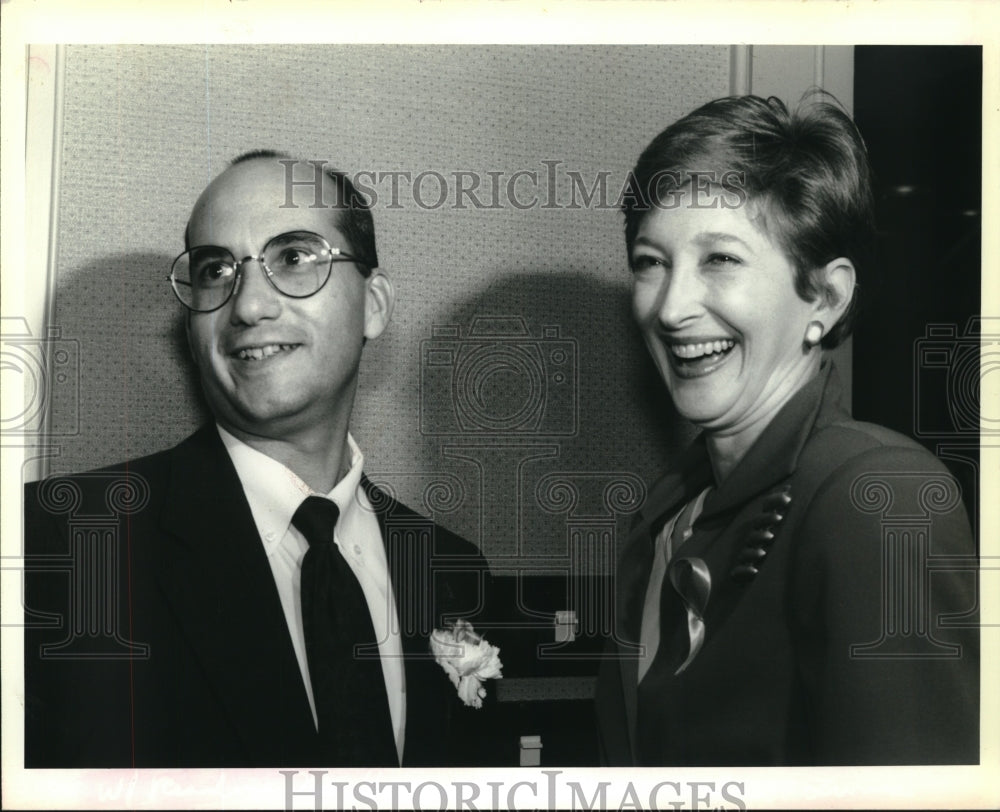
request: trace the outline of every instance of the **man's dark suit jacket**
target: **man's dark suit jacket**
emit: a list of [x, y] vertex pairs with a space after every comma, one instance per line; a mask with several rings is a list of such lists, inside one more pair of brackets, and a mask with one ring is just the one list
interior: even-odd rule
[[[26, 486], [25, 766], [30, 767], [203, 767], [336, 766], [320, 763], [313, 719], [269, 564], [237, 474], [214, 426], [207, 426], [173, 449], [102, 471], [47, 480]], [[477, 619], [490, 573], [476, 547], [413, 512], [364, 480], [381, 528], [400, 620], [407, 695], [404, 766], [429, 766], [466, 763], [473, 751], [468, 736], [476, 711], [463, 707], [445, 673], [429, 654], [428, 634], [448, 616]]]
[[[978, 762], [978, 635], [970, 611], [976, 607], [975, 549], [956, 483], [932, 454], [896, 433], [852, 420], [842, 407], [836, 374], [828, 366], [784, 407], [724, 483], [707, 497], [692, 536], [674, 557], [703, 559], [711, 575], [703, 646], [685, 670], [674, 675], [689, 651], [687, 615], [677, 591], [665, 579], [660, 648], [640, 687], [636, 650], [655, 537], [664, 522], [713, 480], [703, 439], [699, 439], [651, 492], [626, 545], [617, 572], [616, 658], [603, 664], [597, 687], [597, 708], [603, 759], [609, 765], [873, 765]], [[733, 574], [743, 554], [761, 545], [752, 535], [760, 524], [772, 527], [773, 540], [755, 575], [744, 581]], [[764, 502], [786, 487], [792, 500], [776, 523]]]

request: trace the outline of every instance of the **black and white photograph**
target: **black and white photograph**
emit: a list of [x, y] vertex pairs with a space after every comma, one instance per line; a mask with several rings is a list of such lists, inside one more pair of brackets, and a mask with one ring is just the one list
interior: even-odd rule
[[451, 4], [412, 4], [382, 28], [373, 10], [289, 5], [284, 14], [249, 0], [119, 19], [120, 31], [76, 11], [46, 23], [17, 0], [3, 55], [3, 806], [13, 808], [891, 808], [996, 806], [998, 599], [993, 429], [1000, 316], [996, 308], [996, 195], [997, 9], [958, 2], [959, 20], [936, 32], [942, 5], [929, 2], [908, 40], [860, 3], [851, 29], [814, 7], [796, 28], [733, 30], [745, 5], [717, 31], [700, 11], [671, 34], [669, 3], [483, 4], [449, 19]]

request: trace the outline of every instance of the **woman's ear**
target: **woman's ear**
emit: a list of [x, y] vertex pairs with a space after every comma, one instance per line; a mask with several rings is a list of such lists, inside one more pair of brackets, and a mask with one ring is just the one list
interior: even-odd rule
[[375, 339], [383, 332], [391, 319], [395, 298], [395, 292], [391, 280], [382, 271], [374, 270], [366, 282], [364, 335], [366, 339]]
[[814, 305], [815, 318], [830, 328], [837, 324], [850, 305], [854, 295], [856, 284], [856, 271], [852, 261], [845, 257], [838, 257], [817, 271], [819, 285], [821, 292]]

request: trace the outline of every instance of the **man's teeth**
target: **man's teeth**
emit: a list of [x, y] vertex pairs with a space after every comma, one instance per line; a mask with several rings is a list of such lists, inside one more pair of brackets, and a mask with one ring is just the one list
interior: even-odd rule
[[261, 360], [282, 351], [293, 349], [295, 345], [289, 344], [273, 344], [260, 347], [245, 348], [238, 352], [238, 357], [243, 360]]
[[686, 344], [672, 345], [671, 349], [674, 354], [680, 358], [688, 360], [697, 358], [708, 355], [721, 353], [730, 349], [736, 344], [734, 340], [727, 339], [691, 344]]

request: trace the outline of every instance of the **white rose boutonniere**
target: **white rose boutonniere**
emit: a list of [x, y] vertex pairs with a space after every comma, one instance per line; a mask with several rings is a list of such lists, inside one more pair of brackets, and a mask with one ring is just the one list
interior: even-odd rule
[[499, 648], [491, 645], [476, 633], [468, 621], [460, 619], [451, 628], [433, 631], [430, 640], [430, 647], [436, 661], [445, 671], [458, 692], [460, 699], [468, 706], [480, 708], [487, 693], [482, 684], [486, 679], [502, 679], [502, 664], [499, 658]]

